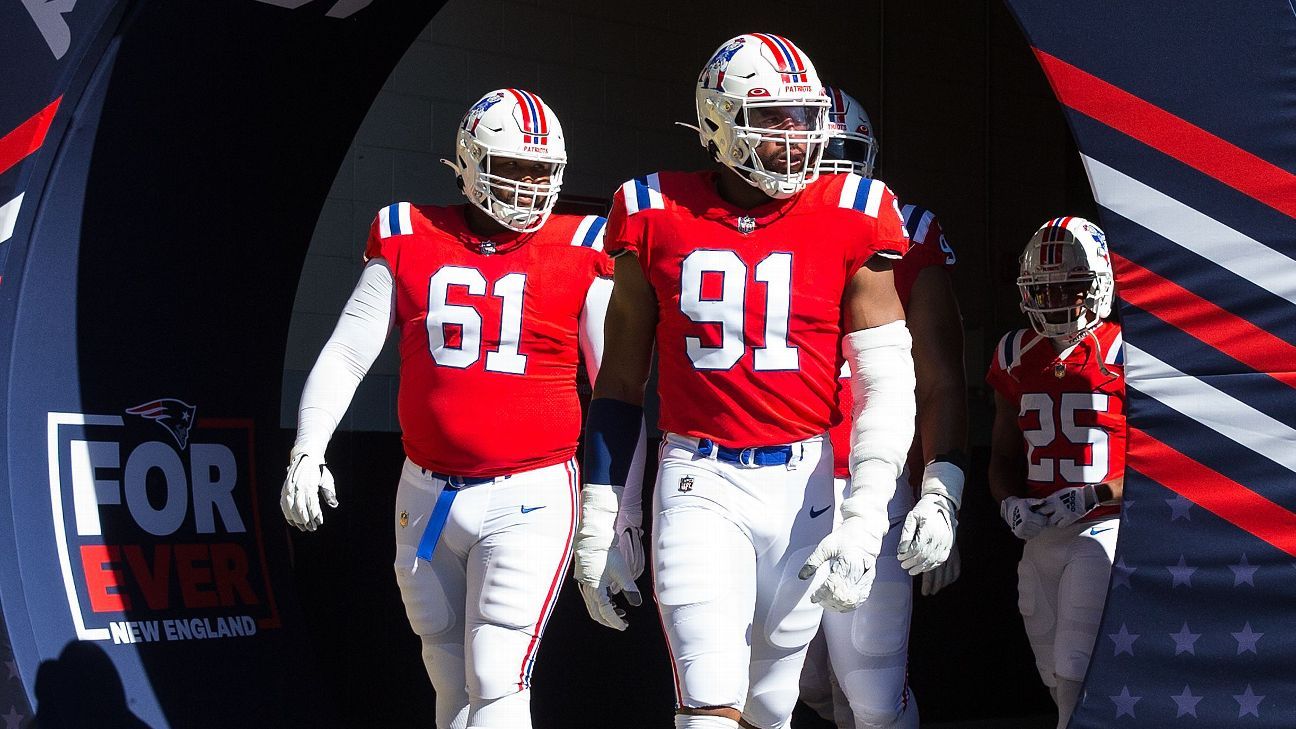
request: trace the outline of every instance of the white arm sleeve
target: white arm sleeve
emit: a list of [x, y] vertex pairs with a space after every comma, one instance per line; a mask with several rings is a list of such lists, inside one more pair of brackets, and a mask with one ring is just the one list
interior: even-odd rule
[[[596, 383], [603, 355], [606, 313], [613, 288], [613, 280], [596, 276], [587, 293], [585, 303], [580, 315], [579, 342], [584, 359], [586, 372], [592, 387]], [[639, 437], [620, 500], [637, 514], [641, 503], [642, 486], [646, 454], [646, 427], [641, 421]]]
[[395, 307], [393, 277], [387, 262], [382, 259], [374, 259], [368, 262], [329, 339], [323, 348], [305, 384], [298, 412], [298, 428], [293, 453], [310, 453], [322, 459], [329, 440], [346, 411], [358, 386], [380, 352], [392, 326]]
[[855, 511], [876, 509], [883, 515], [904, 466], [914, 437], [916, 407], [915, 392], [916, 382], [911, 350], [913, 341], [903, 320], [850, 333], [843, 338], [843, 353], [851, 369], [851, 384], [854, 401], [849, 462], [852, 484], [850, 500], [854, 501]]

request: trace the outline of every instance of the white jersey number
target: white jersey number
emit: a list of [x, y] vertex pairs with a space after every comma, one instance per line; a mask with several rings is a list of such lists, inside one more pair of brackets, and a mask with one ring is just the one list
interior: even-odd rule
[[[682, 313], [695, 323], [720, 325], [720, 346], [705, 346], [699, 337], [685, 337], [686, 352], [695, 368], [702, 370], [727, 370], [739, 362], [749, 345], [744, 336], [746, 291], [748, 268], [735, 252], [727, 250], [694, 250], [682, 261], [680, 305]], [[787, 345], [790, 316], [792, 253], [776, 252], [766, 257], [754, 269], [754, 280], [765, 285], [764, 346], [754, 348], [754, 369], [758, 371], [783, 371], [799, 369], [799, 349]], [[703, 281], [707, 274], [719, 275], [721, 283], [719, 298], [703, 298]]]
[[[1024, 431], [1028, 467], [1026, 479], [1041, 482], [1053, 482], [1058, 474], [1066, 482], [1078, 484], [1098, 483], [1107, 477], [1109, 466], [1108, 458], [1109, 452], [1108, 433], [1100, 427], [1077, 425], [1076, 413], [1081, 411], [1108, 412], [1110, 396], [1099, 393], [1061, 393], [1060, 408], [1055, 408], [1054, 398], [1046, 393], [1027, 393], [1022, 396], [1019, 417], [1032, 412], [1038, 413], [1039, 427]], [[1053, 444], [1058, 435], [1059, 425], [1062, 436], [1071, 444], [1092, 447], [1088, 464], [1072, 459], [1035, 458], [1034, 449]]]
[[[487, 285], [485, 277], [476, 269], [456, 266], [445, 266], [430, 277], [426, 323], [431, 356], [438, 365], [457, 368], [467, 368], [480, 360], [482, 345], [482, 316], [473, 306], [446, 303], [449, 286], [464, 286], [470, 296], [485, 296]], [[486, 352], [485, 370], [493, 372], [524, 375], [528, 357], [518, 352], [522, 323], [523, 301], [526, 277], [523, 273], [510, 273], [497, 280], [492, 287], [492, 295], [503, 300], [498, 350]], [[457, 347], [446, 344], [445, 325], [457, 325], [462, 333]]]

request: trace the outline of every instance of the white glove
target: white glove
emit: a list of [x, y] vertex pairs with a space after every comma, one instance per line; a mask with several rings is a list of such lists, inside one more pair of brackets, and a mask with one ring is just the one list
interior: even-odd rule
[[915, 576], [932, 570], [947, 559], [953, 542], [957, 520], [951, 503], [944, 497], [932, 494], [923, 495], [906, 517], [901, 531], [897, 557], [901, 562], [901, 567]]
[[1046, 518], [1049, 526], [1067, 526], [1077, 521], [1094, 509], [1099, 504], [1094, 485], [1088, 484], [1083, 486], [1066, 488], [1056, 492], [1043, 499], [1041, 505], [1038, 509], [1039, 514]]
[[642, 506], [636, 499], [631, 499], [629, 494], [622, 493], [615, 523], [616, 540], [615, 547], [626, 563], [632, 580], [636, 580], [643, 574], [645, 567], [645, 554], [643, 545]]
[[934, 595], [944, 588], [957, 580], [961, 573], [961, 560], [958, 546], [956, 541], [951, 549], [948, 559], [932, 570], [922, 574], [921, 592], [925, 596]]
[[875, 566], [884, 536], [889, 527], [884, 507], [879, 513], [862, 513], [851, 497], [845, 500], [842, 506], [843, 521], [833, 532], [823, 539], [802, 567], [798, 576], [803, 580], [811, 578], [826, 561], [829, 565], [829, 576], [812, 596], [812, 601], [834, 611], [845, 612], [856, 609], [868, 598], [875, 575]]
[[612, 596], [621, 592], [632, 607], [642, 605], [642, 598], [635, 582], [635, 561], [641, 573], [643, 566], [643, 552], [638, 527], [628, 528], [618, 534], [617, 527], [622, 487], [600, 484], [587, 484], [582, 488], [580, 520], [574, 551], [574, 575], [590, 616], [598, 623], [617, 630], [625, 630], [628, 626], [624, 610], [612, 602]]
[[1010, 496], [1001, 501], [1000, 512], [1001, 517], [1009, 525], [1014, 535], [1023, 540], [1028, 540], [1038, 535], [1048, 524], [1047, 518], [1036, 511], [1043, 502], [1039, 499], [1032, 499]]
[[282, 488], [280, 503], [282, 511], [288, 523], [304, 531], [314, 531], [323, 523], [320, 495], [331, 508], [336, 508], [338, 504], [334, 479], [323, 458], [294, 450], [290, 457], [290, 465]]
[[963, 470], [949, 461], [933, 461], [924, 468], [920, 499], [906, 517], [902, 528], [897, 555], [902, 567], [915, 576], [934, 569], [946, 560], [954, 542], [957, 525], [957, 510], [960, 504], [964, 481]]

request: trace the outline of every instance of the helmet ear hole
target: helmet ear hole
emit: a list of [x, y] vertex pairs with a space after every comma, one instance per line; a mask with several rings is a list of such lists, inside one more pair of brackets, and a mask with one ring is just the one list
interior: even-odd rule
[[719, 131], [719, 127], [712, 119], [706, 118], [708, 119], [703, 119], [703, 124], [707, 127], [709, 132], [713, 134]]

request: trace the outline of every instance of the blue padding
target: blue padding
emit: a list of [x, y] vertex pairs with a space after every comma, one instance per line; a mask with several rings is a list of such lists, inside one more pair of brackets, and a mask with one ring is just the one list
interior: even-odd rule
[[430, 518], [426, 525], [416, 553], [417, 558], [430, 561], [441, 534], [448, 519], [452, 503], [460, 488], [448, 482], [438, 497]]
[[584, 478], [587, 483], [605, 484], [623, 486], [626, 482], [638, 441], [643, 419], [643, 408], [623, 401], [606, 398], [599, 398], [591, 401], [588, 411], [584, 455]]

